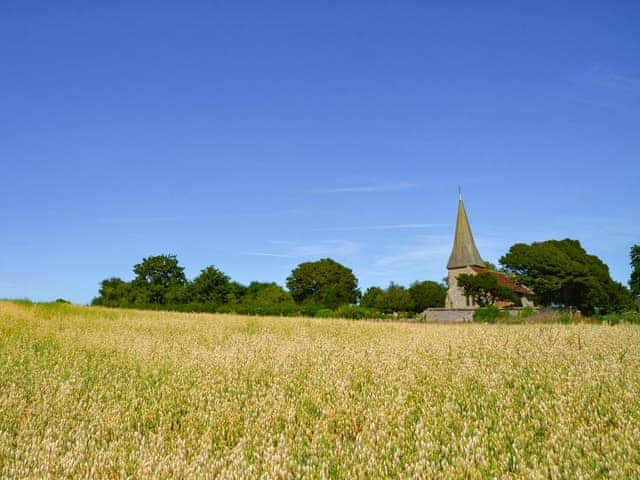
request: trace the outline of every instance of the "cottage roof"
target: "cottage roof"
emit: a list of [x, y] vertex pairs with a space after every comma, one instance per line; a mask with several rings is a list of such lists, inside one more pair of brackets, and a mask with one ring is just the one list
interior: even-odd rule
[[476, 247], [467, 216], [461, 196], [459, 201], [454, 242], [452, 252], [447, 265], [447, 269], [461, 268], [469, 266], [475, 266], [484, 267], [484, 263]]

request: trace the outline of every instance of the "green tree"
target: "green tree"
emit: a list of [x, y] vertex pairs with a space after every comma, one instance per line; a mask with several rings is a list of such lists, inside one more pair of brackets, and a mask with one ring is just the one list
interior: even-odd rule
[[246, 289], [239, 306], [238, 311], [242, 313], [259, 314], [268, 314], [272, 315], [281, 314], [290, 314], [297, 311], [297, 307], [290, 293], [275, 283], [252, 282]]
[[116, 277], [112, 277], [102, 281], [99, 291], [99, 296], [93, 299], [92, 304], [97, 305], [109, 306], [113, 307], [124, 306], [132, 302], [132, 289], [130, 283]]
[[383, 289], [379, 287], [374, 286], [367, 289], [362, 297], [360, 301], [360, 306], [366, 308], [375, 309], [379, 309], [380, 301], [385, 293]]
[[630, 250], [630, 262], [632, 269], [629, 282], [630, 289], [633, 296], [636, 297], [640, 294], [640, 245], [633, 245]]
[[497, 271], [497, 269], [496, 265], [490, 262], [485, 260], [484, 263], [485, 268], [488, 270]]
[[131, 285], [133, 290], [135, 303], [142, 304], [165, 304], [169, 300], [173, 300], [180, 295], [179, 290], [185, 286], [187, 282], [183, 267], [181, 267], [175, 255], [159, 255], [143, 258], [141, 263], [134, 265], [134, 272], [136, 276]]
[[385, 313], [406, 312], [414, 312], [414, 302], [408, 290], [403, 286], [395, 284], [392, 282], [384, 292], [378, 299], [377, 304], [378, 304], [377, 308]]
[[437, 307], [444, 307], [446, 298], [447, 290], [443, 285], [433, 281], [424, 281], [422, 282], [414, 282], [409, 288], [409, 293], [411, 297], [414, 311], [417, 313], [422, 312], [428, 308]]
[[358, 282], [352, 270], [329, 258], [325, 258], [318, 261], [302, 263], [295, 268], [287, 279], [287, 287], [296, 303], [310, 303], [323, 305], [327, 308], [334, 308], [339, 305], [355, 303], [359, 298]]
[[189, 286], [189, 300], [196, 303], [209, 304], [213, 309], [227, 302], [228, 296], [233, 290], [230, 278], [216, 267], [212, 265], [202, 269], [199, 275], [193, 280]]
[[517, 295], [510, 289], [499, 284], [495, 276], [489, 273], [481, 273], [476, 275], [462, 274], [457, 277], [457, 282], [459, 287], [463, 288], [465, 295], [473, 298], [476, 304], [483, 308], [493, 304], [499, 300], [507, 300], [517, 304], [519, 301]]
[[608, 267], [596, 256], [588, 254], [577, 240], [565, 239], [514, 245], [500, 260], [506, 271], [513, 274], [523, 283], [533, 288], [536, 302], [541, 305], [555, 305], [576, 307], [586, 314], [591, 314], [598, 310], [603, 313], [628, 309], [632, 299], [625, 288], [611, 279]]

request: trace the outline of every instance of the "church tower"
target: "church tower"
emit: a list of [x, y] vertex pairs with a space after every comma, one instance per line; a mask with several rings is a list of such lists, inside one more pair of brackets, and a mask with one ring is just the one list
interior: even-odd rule
[[449, 287], [446, 300], [445, 307], [450, 309], [467, 308], [477, 308], [473, 300], [465, 296], [463, 291], [457, 284], [457, 276], [464, 273], [469, 274], [475, 274], [476, 272], [473, 267], [480, 268], [484, 268], [484, 263], [475, 244], [461, 194], [460, 193], [459, 199], [455, 234], [452, 252], [447, 265], [448, 273]]

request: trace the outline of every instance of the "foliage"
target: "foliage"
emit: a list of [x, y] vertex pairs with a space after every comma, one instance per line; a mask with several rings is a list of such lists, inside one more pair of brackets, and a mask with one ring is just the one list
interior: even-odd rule
[[509, 312], [502, 310], [491, 304], [474, 310], [473, 318], [474, 322], [482, 322], [491, 324], [496, 323], [502, 319], [508, 319], [510, 316]]
[[638, 295], [640, 295], [640, 245], [633, 245], [630, 250], [630, 262], [632, 270], [630, 277], [629, 285], [631, 290], [632, 295], [637, 298]]
[[518, 316], [521, 318], [527, 318], [531, 317], [536, 314], [536, 310], [531, 306], [527, 306], [523, 308], [523, 309], [519, 311]]
[[366, 308], [361, 306], [346, 305], [342, 305], [336, 310], [337, 318], [350, 319], [378, 319], [384, 317], [378, 310]]
[[99, 305], [115, 307], [125, 307], [132, 303], [134, 297], [131, 284], [117, 277], [112, 277], [102, 281], [99, 291], [99, 296], [92, 301], [93, 305]]
[[378, 287], [371, 287], [365, 293], [360, 304], [364, 308], [376, 309], [384, 313], [409, 312], [414, 312], [414, 302], [408, 289], [397, 284], [391, 283], [388, 288], [383, 290]]
[[314, 316], [318, 318], [331, 318], [335, 319], [339, 317], [338, 316], [337, 314], [334, 310], [326, 308], [318, 308], [318, 309], [314, 311]]
[[496, 271], [498, 270], [496, 265], [491, 262], [485, 260], [484, 263], [484, 265], [487, 270]]
[[460, 274], [457, 278], [457, 283], [463, 290], [465, 295], [474, 299], [475, 303], [481, 307], [486, 307], [492, 305], [499, 300], [511, 301], [516, 305], [519, 301], [517, 295], [510, 289], [499, 284], [495, 276], [490, 273], [484, 272], [476, 275], [464, 274]]
[[426, 327], [420, 324], [358, 323], [327, 319], [288, 319], [222, 315], [194, 315], [146, 311], [124, 311], [51, 304], [27, 306], [0, 301], [0, 478], [392, 478], [640, 478], [640, 410], [637, 401], [640, 378], [640, 329], [635, 325], [513, 325], [507, 327], [483, 325]]
[[596, 315], [596, 319], [604, 323], [611, 325], [616, 325], [622, 323], [633, 324], [640, 325], [640, 313], [635, 311], [627, 311], [629, 312], [617, 313], [611, 313], [603, 315]]
[[298, 313], [298, 308], [289, 293], [281, 287], [274, 283], [270, 283], [252, 282], [246, 289], [242, 299], [236, 304], [231, 307], [236, 313], [243, 313], [267, 315], [292, 315]]
[[381, 302], [381, 298], [384, 296], [385, 292], [382, 288], [373, 286], [367, 289], [363, 295], [360, 301], [360, 306], [366, 308], [370, 308], [377, 309]]
[[629, 293], [622, 285], [612, 280], [608, 268], [598, 257], [588, 254], [577, 240], [566, 239], [561, 241], [555, 240], [525, 244], [521, 243], [513, 245], [507, 254], [501, 258], [500, 262], [508, 272], [515, 274], [521, 282], [533, 288], [536, 302], [541, 305], [555, 305], [576, 307], [589, 316], [598, 308], [603, 312], [620, 311], [631, 307], [631, 299]]
[[370, 287], [364, 294], [360, 302], [360, 306], [370, 309], [375, 309], [385, 313], [390, 313], [405, 312], [413, 314], [422, 312], [426, 309], [432, 307], [443, 307], [446, 296], [446, 288], [442, 285], [432, 281], [425, 281], [421, 282], [414, 282], [408, 289], [392, 282], [385, 290], [379, 287]]
[[409, 294], [412, 300], [413, 312], [418, 313], [422, 312], [428, 308], [440, 308], [445, 306], [445, 301], [447, 293], [447, 289], [443, 285], [433, 281], [424, 281], [420, 282], [414, 282], [409, 288]]
[[352, 270], [329, 258], [325, 258], [318, 261], [302, 263], [295, 268], [287, 279], [287, 286], [294, 300], [299, 304], [308, 303], [319, 304], [329, 308], [335, 308], [340, 305], [356, 303], [359, 297], [358, 282]]
[[136, 276], [132, 283], [136, 303], [143, 303], [160, 304], [171, 303], [180, 298], [181, 291], [187, 282], [183, 267], [181, 267], [175, 255], [159, 255], [144, 258], [141, 263], [134, 265], [133, 270]]
[[216, 308], [228, 302], [231, 294], [235, 300], [238, 292], [238, 287], [232, 283], [229, 277], [214, 266], [209, 266], [201, 270], [200, 274], [189, 284], [188, 293], [188, 299], [192, 302], [211, 305], [211, 312]]
[[378, 301], [378, 309], [385, 313], [404, 312], [412, 312], [414, 309], [414, 305], [413, 300], [408, 290], [403, 286], [391, 283], [383, 295]]
[[360, 320], [365, 319], [380, 319], [385, 317], [378, 310], [365, 308], [365, 307], [350, 305], [343, 305], [334, 310], [330, 309], [322, 308], [317, 309], [312, 316], [319, 318], [348, 319]]

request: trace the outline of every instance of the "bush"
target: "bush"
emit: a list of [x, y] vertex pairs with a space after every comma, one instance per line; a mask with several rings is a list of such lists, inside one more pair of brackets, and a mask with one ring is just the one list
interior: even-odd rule
[[510, 316], [509, 312], [501, 310], [493, 305], [489, 305], [489, 306], [476, 309], [474, 312], [473, 318], [474, 322], [483, 322], [492, 324], [496, 323], [501, 319], [508, 319]]
[[527, 306], [520, 310], [518, 314], [519, 318], [527, 318], [532, 316], [537, 312], [534, 308], [530, 306]]
[[613, 313], [597, 317], [603, 322], [610, 325], [616, 325], [621, 323], [636, 324], [640, 324], [640, 313], [636, 312], [627, 312], [623, 313]]
[[314, 316], [318, 318], [338, 318], [338, 316], [334, 310], [323, 308], [322, 308], [315, 311], [315, 315]]
[[339, 318], [352, 319], [379, 319], [385, 317], [382, 313], [377, 310], [358, 306], [347, 305], [343, 305], [337, 309], [335, 313]]
[[384, 318], [384, 314], [377, 310], [353, 305], [345, 305], [341, 306], [336, 309], [320, 308], [307, 305], [302, 310], [297, 312], [309, 316], [313, 316], [317, 318], [353, 319], [379, 319]]

